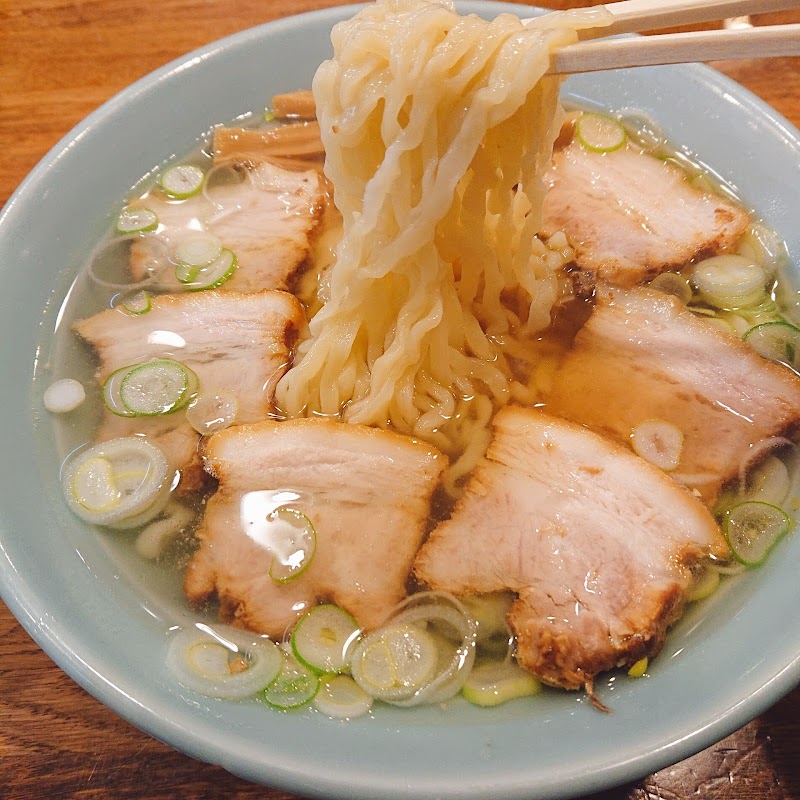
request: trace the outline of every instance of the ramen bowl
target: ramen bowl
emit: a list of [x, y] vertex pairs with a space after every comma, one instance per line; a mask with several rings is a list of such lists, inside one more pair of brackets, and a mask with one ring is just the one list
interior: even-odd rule
[[[42, 391], [74, 354], [63, 345], [61, 305], [94, 245], [110, 225], [123, 196], [145, 175], [174, 156], [188, 152], [212, 125], [267, 106], [273, 93], [309, 86], [318, 63], [330, 54], [330, 27], [356, 11], [354, 6], [311, 13], [245, 31], [189, 55], [134, 84], [90, 116], [54, 148], [23, 183], [0, 215], [0, 269], [6, 290], [0, 297], [0, 344], [3, 368], [0, 401], [5, 458], [0, 463], [0, 579], [4, 600], [33, 637], [63, 669], [94, 696], [138, 727], [195, 758], [221, 765], [238, 776], [305, 795], [336, 798], [567, 798], [630, 781], [690, 755], [746, 723], [791, 689], [800, 678], [800, 617], [786, 611], [800, 606], [800, 587], [794, 566], [800, 556], [797, 533], [784, 537], [763, 567], [728, 580], [714, 596], [691, 607], [672, 632], [645, 680], [606, 675], [597, 688], [614, 713], [600, 714], [581, 694], [549, 691], [491, 709], [478, 708], [458, 699], [441, 706], [407, 709], [382, 706], [363, 718], [341, 723], [314, 712], [278, 713], [255, 701], [236, 703], [203, 698], [180, 685], [164, 660], [169, 629], [190, 619], [178, 582], [114, 546], [111, 536], [78, 522], [64, 505], [58, 476], [64, 443], [42, 404]], [[800, 143], [796, 129], [728, 78], [700, 65], [628, 70], [569, 78], [564, 96], [583, 105], [640, 110], [657, 120], [669, 138], [726, 180], [785, 239], [792, 263], [800, 263]], [[459, 10], [488, 16], [520, 6], [465, 1]]]

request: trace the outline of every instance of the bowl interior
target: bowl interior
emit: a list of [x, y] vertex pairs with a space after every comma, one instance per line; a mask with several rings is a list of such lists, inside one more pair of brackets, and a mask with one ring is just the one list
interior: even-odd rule
[[[131, 185], [174, 155], [185, 154], [212, 125], [266, 105], [273, 93], [309, 86], [317, 64], [330, 53], [330, 26], [354, 12], [352, 7], [312, 13], [246, 31], [181, 59], [137, 83], [90, 116], [42, 161], [0, 214], [0, 272], [7, 290], [0, 297], [0, 346], [3, 368], [0, 401], [6, 458], [0, 461], [0, 576], [3, 597], [18, 618], [58, 664], [95, 696], [153, 735], [194, 756], [223, 766], [244, 777], [310, 795], [350, 798], [408, 797], [479, 798], [501, 792], [506, 798], [555, 798], [575, 796], [639, 777], [702, 748], [750, 719], [791, 688], [800, 676], [800, 618], [784, 613], [800, 603], [800, 587], [792, 565], [800, 556], [798, 536], [787, 536], [763, 568], [729, 581], [712, 599], [693, 606], [672, 632], [648, 679], [636, 681], [617, 676], [603, 681], [600, 690], [615, 712], [601, 715], [578, 695], [553, 691], [487, 711], [456, 700], [446, 709], [377, 709], [372, 717], [341, 724], [312, 713], [278, 714], [254, 703], [213, 702], [182, 689], [166, 670], [163, 657], [169, 627], [188, 619], [175, 577], [141, 562], [110, 536], [79, 524], [64, 507], [58, 480], [59, 462], [71, 442], [68, 428], [57, 434], [41, 403], [41, 392], [53, 378], [88, 370], [84, 352], [55, 332], [68, 323], [71, 305], [61, 308], [89, 251], [111, 223]], [[723, 177], [786, 241], [793, 264], [799, 261], [800, 151], [796, 129], [742, 89], [708, 68], [683, 65], [571, 77], [564, 94], [580, 103], [642, 110], [658, 120], [669, 136]], [[491, 15], [520, 6], [465, 1], [460, 10]]]

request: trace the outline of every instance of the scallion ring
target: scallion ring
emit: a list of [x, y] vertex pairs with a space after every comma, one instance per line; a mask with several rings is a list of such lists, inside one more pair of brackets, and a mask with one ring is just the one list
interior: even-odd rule
[[407, 599], [385, 625], [362, 639], [351, 659], [352, 676], [362, 688], [375, 697], [393, 705], [406, 706], [443, 702], [459, 692], [474, 663], [477, 625], [458, 600], [451, 595], [440, 592], [420, 592]]
[[195, 165], [187, 164], [179, 164], [166, 169], [159, 178], [159, 184], [166, 194], [173, 199], [187, 199], [199, 193], [202, 189], [204, 178], [204, 171]]
[[627, 133], [621, 122], [608, 115], [594, 112], [583, 112], [578, 118], [576, 125], [576, 133], [578, 140], [586, 149], [600, 153], [612, 152], [620, 148], [626, 143]]
[[485, 707], [496, 706], [514, 699], [534, 695], [542, 690], [542, 685], [536, 677], [522, 669], [514, 662], [507, 659], [501, 662], [485, 662], [473, 668], [462, 688], [462, 694], [471, 703]]
[[[228, 281], [234, 274], [238, 266], [238, 261], [235, 255], [231, 250], [224, 248], [216, 259], [204, 266], [187, 270], [185, 274], [192, 277], [188, 280], [182, 281], [190, 291], [201, 291], [218, 288]], [[179, 279], [181, 278], [181, 273], [177, 272]]]
[[316, 549], [316, 531], [310, 519], [298, 510], [285, 507], [271, 512], [267, 517], [268, 527], [269, 547], [272, 557], [268, 575], [277, 583], [286, 583], [299, 577], [312, 563]]
[[70, 509], [86, 522], [118, 529], [137, 527], [152, 519], [161, 511], [168, 499], [174, 474], [161, 450], [141, 437], [127, 437], [99, 443], [83, 450], [71, 457], [63, 467], [61, 479], [65, 498]]
[[684, 439], [683, 432], [675, 425], [667, 421], [659, 419], [650, 419], [641, 422], [635, 426], [631, 434], [631, 444], [634, 452], [646, 461], [665, 471], [670, 471], [676, 469], [680, 462]]
[[321, 678], [319, 690], [316, 695], [313, 702], [315, 708], [320, 712], [333, 719], [352, 719], [365, 715], [373, 705], [373, 698], [359, 686], [350, 676], [338, 674], [330, 674]]
[[199, 388], [199, 380], [195, 372], [182, 363], [169, 359], [157, 359], [150, 361], [123, 367], [111, 374], [103, 384], [103, 399], [108, 409], [117, 415], [130, 417], [163, 415], [183, 408], [195, 397]]
[[723, 526], [725, 535], [734, 557], [745, 566], [751, 567], [760, 565], [780, 538], [788, 532], [791, 526], [791, 519], [783, 509], [767, 503], [756, 501], [746, 501], [735, 506], [726, 512]]
[[200, 392], [191, 402], [186, 411], [186, 419], [195, 430], [202, 435], [210, 435], [231, 425], [235, 422], [239, 405], [236, 395], [226, 390], [216, 390], [218, 391]]
[[389, 703], [395, 703], [412, 698], [429, 683], [436, 673], [438, 662], [438, 649], [435, 639], [424, 629], [414, 625], [390, 624], [364, 638], [356, 650], [351, 661], [352, 676], [358, 685], [371, 696]]
[[268, 705], [281, 710], [295, 709], [307, 705], [316, 697], [320, 687], [320, 680], [315, 673], [302, 664], [290, 653], [279, 650], [282, 660], [277, 677], [263, 690], [262, 697]]
[[222, 243], [218, 237], [204, 231], [190, 231], [181, 237], [176, 243], [173, 251], [175, 259], [181, 264], [191, 267], [199, 268], [208, 265], [218, 257], [222, 251]]
[[353, 616], [340, 607], [330, 604], [322, 604], [311, 609], [295, 624], [290, 641], [293, 654], [303, 664], [317, 673], [341, 673], [349, 667], [351, 651], [360, 639], [360, 628]]
[[745, 335], [743, 340], [751, 345], [759, 355], [770, 360], [786, 364], [796, 370], [800, 370], [800, 329], [785, 322], [768, 322], [751, 328]]
[[[153, 287], [171, 263], [167, 247], [160, 237], [154, 236], [126, 235], [104, 242], [95, 249], [89, 259], [88, 274], [92, 281], [103, 288], [113, 291], [132, 292], [142, 288]], [[141, 269], [148, 276], [139, 281], [129, 282], [129, 266], [134, 255]]]
[[132, 292], [128, 293], [118, 298], [115, 307], [123, 309], [126, 312], [134, 316], [140, 316], [149, 312], [152, 308], [152, 298], [149, 292], [142, 290]]
[[275, 680], [283, 664], [283, 654], [275, 643], [262, 636], [225, 625], [208, 626], [199, 624], [194, 627], [182, 630], [170, 640], [166, 661], [179, 682], [188, 688], [200, 694], [225, 700], [239, 700], [254, 696]]
[[648, 286], [659, 291], [677, 297], [683, 304], [688, 304], [692, 298], [692, 290], [688, 280], [683, 276], [674, 272], [663, 272], [654, 278]]
[[741, 256], [725, 254], [708, 258], [696, 264], [692, 271], [691, 279], [703, 299], [711, 305], [722, 310], [733, 310], [754, 305], [765, 299], [767, 276], [762, 267], [748, 259]]
[[125, 234], [145, 233], [156, 230], [159, 223], [158, 217], [154, 211], [145, 207], [140, 207], [130, 206], [123, 209], [117, 220], [116, 227], [118, 233]]
[[86, 395], [83, 385], [77, 380], [70, 378], [64, 378], [54, 382], [48, 386], [43, 395], [43, 404], [50, 413], [64, 414], [74, 410], [84, 402]]

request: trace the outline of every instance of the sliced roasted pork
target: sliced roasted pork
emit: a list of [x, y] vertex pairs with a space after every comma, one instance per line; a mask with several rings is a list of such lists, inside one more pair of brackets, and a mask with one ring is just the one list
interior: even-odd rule
[[[424, 534], [431, 496], [447, 460], [430, 446], [392, 432], [318, 419], [308, 419], [240, 426], [217, 433], [204, 444], [205, 465], [220, 481], [218, 492], [209, 499], [199, 534], [201, 545], [185, 573], [184, 590], [191, 603], [200, 604], [216, 594], [222, 619], [278, 638], [304, 610], [320, 601], [334, 602], [350, 612], [363, 627], [376, 628], [404, 596], [411, 565]], [[278, 508], [290, 508], [311, 520], [316, 532], [316, 551], [306, 570], [284, 584], [270, 577], [274, 547], [270, 547], [269, 515]]]
[[643, 289], [601, 291], [596, 307], [555, 374], [544, 401], [549, 412], [585, 425], [627, 444], [635, 428], [647, 420], [662, 420], [676, 427], [684, 435], [677, 466], [670, 474], [673, 478], [698, 492], [709, 505], [715, 502], [723, 485], [738, 474], [739, 467], [753, 445], [766, 438], [789, 431], [800, 419], [800, 378], [787, 368], [764, 360], [736, 336], [720, 330], [688, 310], [677, 298], [653, 290]]
[[[304, 316], [297, 300], [286, 292], [266, 291], [251, 294], [203, 292], [153, 297], [151, 311], [136, 317], [115, 309], [109, 309], [75, 324], [76, 332], [96, 349], [100, 361], [96, 376], [100, 384], [116, 369], [157, 358], [170, 358], [185, 364], [198, 375], [201, 392], [210, 393], [223, 389], [234, 394], [238, 403], [236, 422], [251, 422], [266, 418], [271, 411], [274, 386], [289, 362], [291, 345]], [[108, 411], [98, 434], [100, 440], [137, 434], [147, 434], [164, 450], [174, 467], [183, 472], [182, 489], [194, 487], [203, 472], [197, 449], [199, 437], [180, 411], [159, 417], [120, 417]]]
[[478, 466], [451, 518], [435, 529], [415, 560], [416, 577], [432, 588], [464, 596], [509, 590], [519, 594], [507, 618], [517, 638], [517, 662], [547, 683], [571, 689], [589, 687], [595, 674], [659, 653], [668, 627], [682, 612], [693, 566], [709, 554], [724, 555], [726, 547], [714, 519], [696, 498], [626, 449], [586, 429], [530, 409], [506, 407], [494, 419], [494, 435], [484, 462]]
[[543, 231], [548, 234], [563, 229], [574, 249], [576, 261], [580, 269], [593, 271], [600, 278], [621, 286], [631, 286], [653, 277], [660, 272], [679, 267], [693, 260], [713, 255], [734, 245], [750, 222], [746, 212], [715, 194], [705, 193], [691, 186], [681, 169], [628, 145], [612, 152], [602, 153], [593, 152], [574, 141], [555, 153], [549, 176], [550, 186], [545, 199]]
[[[309, 256], [312, 235], [318, 223], [323, 206], [325, 189], [320, 174], [312, 169], [302, 172], [286, 170], [269, 163], [263, 163], [251, 168], [242, 168], [243, 182], [213, 187], [208, 195], [213, 201], [199, 195], [179, 203], [160, 198], [155, 193], [138, 203], [153, 210], [159, 218], [159, 235], [171, 249], [189, 232], [202, 228], [218, 237], [224, 246], [236, 255], [238, 266], [231, 278], [222, 285], [222, 289], [249, 293], [265, 289], [287, 289]], [[131, 271], [135, 281], [145, 279], [148, 250], [134, 247], [131, 258]], [[169, 269], [158, 280], [181, 286]]]

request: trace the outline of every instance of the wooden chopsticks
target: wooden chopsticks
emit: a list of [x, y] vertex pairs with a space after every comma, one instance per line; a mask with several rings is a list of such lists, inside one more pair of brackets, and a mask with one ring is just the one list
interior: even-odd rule
[[[597, 41], [584, 41], [561, 48], [554, 55], [550, 73], [571, 73], [639, 66], [718, 60], [800, 55], [800, 23], [735, 29], [668, 34]], [[609, 25], [607, 15], [597, 26], [581, 33], [584, 40], [624, 33], [697, 23], [750, 14], [793, 9], [800, 6], [800, 0], [625, 0], [602, 6], [612, 17]]]
[[800, 55], [800, 24], [789, 24], [745, 29], [718, 30], [658, 35], [625, 39], [583, 42], [561, 48], [555, 53], [551, 73], [576, 73], [639, 66], [719, 60], [757, 58]]
[[583, 33], [581, 38], [591, 38], [619, 34], [716, 21], [727, 18], [796, 9], [800, 4], [797, 0], [624, 0], [620, 2], [607, 3], [603, 8], [611, 15], [611, 24], [591, 29]]

